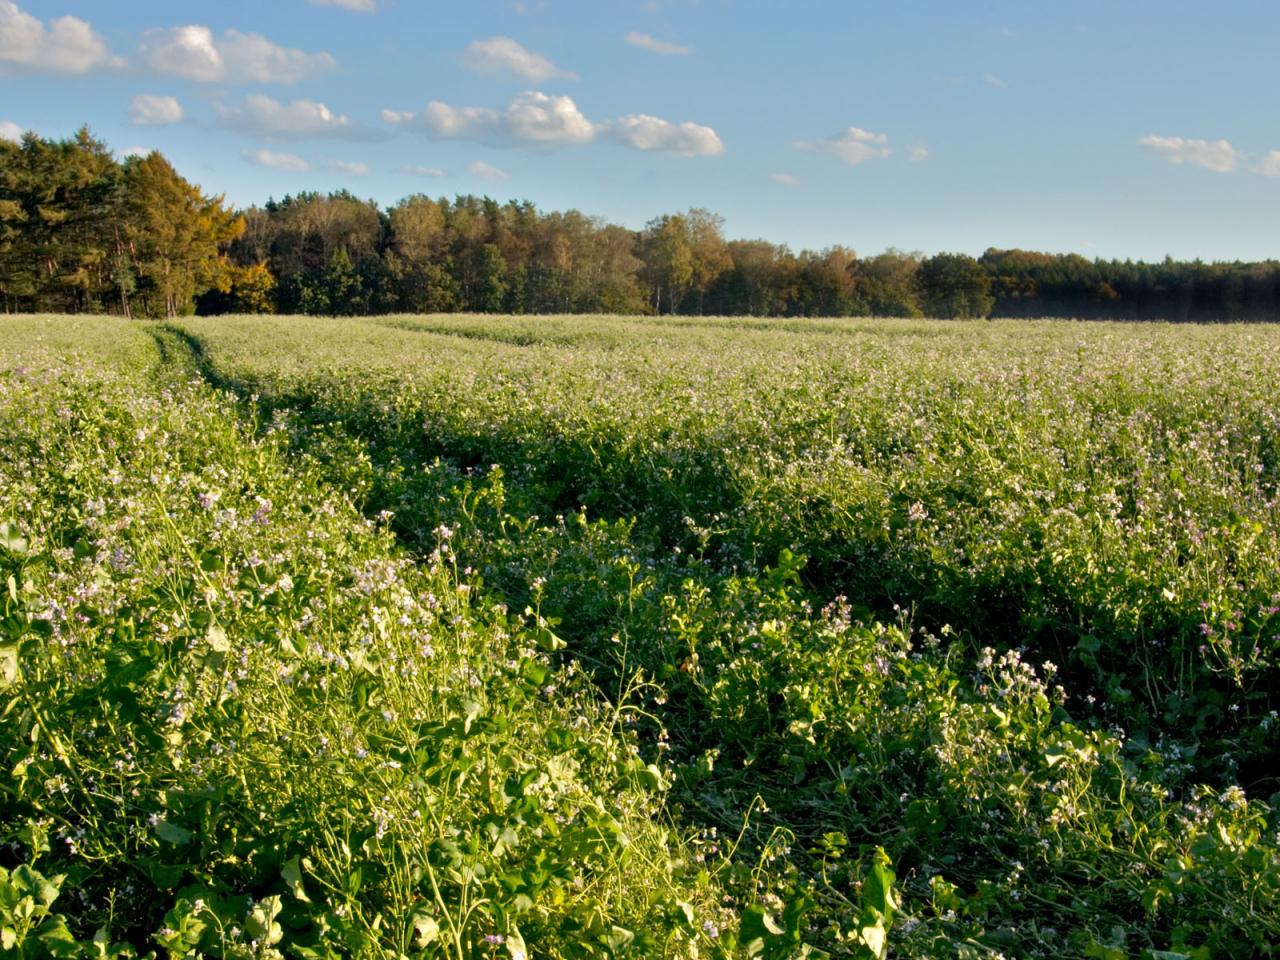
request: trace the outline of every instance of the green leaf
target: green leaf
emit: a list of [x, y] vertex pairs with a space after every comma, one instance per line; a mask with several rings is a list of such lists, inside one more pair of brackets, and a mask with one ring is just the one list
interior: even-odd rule
[[251, 937], [269, 946], [279, 942], [283, 936], [283, 930], [275, 920], [282, 910], [281, 896], [275, 895], [259, 901], [250, 912], [245, 923], [245, 929]]
[[155, 827], [157, 835], [165, 841], [178, 845], [187, 844], [192, 838], [192, 834], [189, 830], [162, 819], [157, 822]]
[[463, 705], [464, 719], [463, 728], [464, 734], [469, 734], [475, 721], [483, 715], [483, 705], [475, 701], [467, 700]]
[[27, 540], [21, 535], [17, 525], [10, 521], [0, 522], [0, 547], [15, 555], [21, 555], [27, 553], [29, 545]]
[[632, 931], [617, 925], [612, 925], [610, 930], [605, 939], [611, 951], [619, 953], [629, 948], [635, 940], [635, 935]]
[[520, 668], [522, 676], [534, 686], [540, 686], [544, 684], [549, 674], [549, 672], [546, 666], [530, 658], [525, 658], [520, 663]]
[[690, 903], [680, 900], [677, 904], [680, 918], [687, 927], [692, 928], [695, 926], [695, 912], [694, 907]]
[[858, 933], [863, 944], [877, 960], [884, 960], [888, 950], [888, 932], [892, 924], [893, 915], [898, 906], [893, 889], [895, 874], [890, 868], [891, 860], [882, 848], [877, 848], [873, 867], [863, 879], [863, 883]]
[[785, 935], [785, 929], [766, 908], [758, 904], [753, 904], [744, 910], [740, 924], [740, 938], [747, 951], [748, 956], [758, 956], [765, 953], [769, 946]]
[[647, 765], [642, 769], [636, 771], [636, 778], [640, 786], [650, 790], [660, 790], [663, 785], [663, 780], [661, 770], [653, 763]]
[[227, 638], [224, 629], [214, 623], [209, 628], [206, 634], [205, 640], [211, 649], [217, 652], [224, 653], [229, 652], [230, 648], [230, 643]]
[[1120, 947], [1101, 944], [1095, 941], [1086, 946], [1084, 955], [1092, 960], [1127, 960], [1128, 954], [1126, 950]]
[[63, 877], [47, 878], [29, 865], [23, 864], [13, 870], [11, 877], [13, 886], [19, 896], [28, 896], [39, 902], [47, 910], [58, 896]]
[[81, 951], [62, 916], [55, 916], [45, 921], [41, 926], [36, 938], [46, 955], [55, 958], [80, 956]]
[[284, 863], [281, 874], [293, 896], [297, 899], [304, 902], [310, 902], [303, 885], [302, 880], [301, 859], [295, 856]]
[[420, 950], [439, 939], [440, 929], [438, 922], [430, 915], [420, 910], [412, 915], [412, 925], [415, 936], [415, 946]]
[[17, 682], [20, 676], [19, 653], [19, 645], [15, 643], [0, 644], [0, 688], [9, 686]]

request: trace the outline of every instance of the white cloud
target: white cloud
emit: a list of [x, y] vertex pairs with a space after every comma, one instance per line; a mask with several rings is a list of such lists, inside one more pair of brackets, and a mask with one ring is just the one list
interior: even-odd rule
[[440, 178], [445, 176], [445, 172], [439, 168], [417, 165], [412, 165], [400, 168], [400, 172], [407, 175], [433, 178]]
[[307, 99], [296, 99], [285, 104], [261, 93], [247, 96], [242, 106], [233, 107], [217, 106], [221, 122], [226, 127], [270, 139], [337, 139], [361, 142], [379, 139], [384, 135], [380, 132], [368, 129], [352, 122], [346, 115], [335, 114], [323, 103]]
[[292, 154], [275, 152], [265, 149], [245, 153], [245, 159], [256, 165], [272, 169], [293, 172], [307, 172], [310, 168], [310, 164], [301, 157]]
[[217, 39], [210, 28], [199, 24], [152, 30], [144, 34], [139, 53], [144, 62], [156, 72], [202, 82], [241, 83], [273, 83], [292, 84], [312, 75], [337, 69], [337, 61], [328, 52], [310, 53], [277, 45], [258, 34], [228, 29]]
[[928, 158], [930, 154], [928, 148], [922, 145], [910, 145], [906, 148], [908, 158], [914, 162], [922, 162]]
[[134, 97], [130, 104], [130, 112], [131, 122], [137, 126], [160, 126], [178, 123], [183, 119], [184, 113], [182, 106], [175, 97], [143, 94]]
[[367, 163], [356, 161], [333, 161], [333, 168], [339, 172], [352, 176], [362, 177], [367, 175], [371, 171]]
[[311, 4], [319, 6], [334, 6], [357, 12], [374, 12], [376, 8], [375, 0], [308, 0]]
[[989, 86], [1000, 88], [1007, 87], [1006, 81], [994, 73], [986, 72], [982, 78], [984, 83]]
[[1201, 139], [1187, 139], [1180, 137], [1168, 137], [1149, 135], [1139, 139], [1139, 144], [1163, 156], [1174, 165], [1190, 164], [1221, 173], [1233, 172], [1239, 164], [1239, 155], [1233, 146], [1223, 138], [1212, 142]]
[[770, 179], [779, 184], [789, 187], [793, 187], [798, 186], [800, 182], [798, 178], [791, 174], [783, 172], [769, 173]]
[[131, 146], [116, 151], [118, 158], [122, 160], [134, 157], [141, 158], [145, 158], [154, 152], [153, 148], [144, 146]]
[[517, 95], [503, 111], [480, 107], [454, 107], [439, 101], [430, 101], [420, 116], [383, 110], [383, 119], [399, 124], [415, 123], [425, 128], [431, 136], [446, 139], [463, 139], [495, 146], [522, 144], [546, 145], [584, 143], [594, 139], [596, 132], [595, 125], [584, 116], [569, 96], [549, 96], [531, 90]]
[[629, 45], [662, 56], [690, 56], [694, 51], [692, 47], [659, 40], [646, 33], [632, 31], [627, 34], [624, 41]]
[[512, 72], [529, 81], [540, 82], [555, 78], [576, 79], [576, 75], [562, 70], [545, 56], [528, 50], [510, 37], [496, 36], [486, 40], [472, 42], [463, 57], [463, 65], [474, 72], [488, 74], [503, 72]]
[[126, 62], [111, 54], [103, 38], [85, 21], [73, 16], [63, 16], [50, 21], [47, 28], [41, 20], [24, 12], [11, 0], [0, 0], [0, 72], [48, 72], [72, 74], [83, 74], [96, 69], [122, 67]]
[[668, 151], [687, 156], [704, 156], [717, 155], [724, 152], [724, 144], [712, 128], [690, 122], [676, 124], [657, 117], [641, 114], [623, 116], [604, 125], [611, 137], [638, 150], [651, 151]]
[[389, 124], [418, 127], [437, 139], [461, 139], [497, 147], [583, 144], [605, 139], [641, 150], [661, 150], [689, 156], [721, 154], [725, 147], [713, 128], [688, 122], [678, 124], [648, 115], [631, 115], [598, 123], [587, 118], [569, 96], [550, 96], [536, 91], [527, 91], [516, 96], [506, 108], [499, 110], [483, 107], [457, 107], [438, 101], [429, 102], [420, 114], [383, 109], [382, 118]]
[[1265, 176], [1280, 176], [1280, 150], [1273, 150], [1264, 156], [1254, 171]]
[[494, 182], [500, 182], [510, 179], [510, 175], [504, 171], [481, 160], [477, 160], [468, 165], [468, 172], [482, 179]]
[[23, 136], [25, 131], [22, 127], [11, 121], [2, 121], [0, 124], [0, 140], [5, 140], [13, 142], [21, 142]]
[[794, 145], [796, 150], [830, 155], [849, 165], [856, 165], [872, 159], [890, 156], [892, 151], [887, 145], [887, 134], [875, 134], [857, 127], [850, 127], [845, 132], [831, 137], [810, 141], [797, 141]]
[[148, 31], [141, 44], [140, 53], [144, 61], [155, 71], [195, 80], [212, 82], [224, 79], [226, 71], [223, 57], [215, 42], [212, 31], [207, 27], [195, 25]]

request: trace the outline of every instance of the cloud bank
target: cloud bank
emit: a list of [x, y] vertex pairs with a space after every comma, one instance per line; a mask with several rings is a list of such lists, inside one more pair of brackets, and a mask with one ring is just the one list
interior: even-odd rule
[[125, 61], [111, 53], [105, 41], [88, 22], [73, 16], [63, 16], [51, 20], [47, 26], [37, 18], [24, 12], [11, 0], [0, 0], [0, 73], [56, 73], [78, 75], [99, 69], [125, 67]]
[[189, 25], [178, 27], [148, 30], [143, 36], [139, 51], [140, 60], [155, 72], [198, 82], [235, 84], [260, 83], [294, 84], [309, 77], [337, 69], [337, 61], [327, 52], [313, 53], [279, 46], [261, 35], [228, 29], [218, 38], [208, 26]]
[[1234, 172], [1239, 163], [1239, 155], [1233, 146], [1224, 138], [1212, 142], [1202, 139], [1149, 135], [1138, 139], [1140, 145], [1164, 157], [1171, 163], [1177, 165], [1189, 164], [1220, 173]]
[[633, 114], [601, 122], [594, 122], [585, 116], [570, 97], [527, 91], [518, 95], [502, 110], [480, 107], [458, 107], [433, 100], [419, 113], [384, 110], [381, 115], [386, 122], [399, 126], [419, 129], [435, 139], [460, 139], [495, 147], [580, 145], [598, 141], [615, 142], [641, 151], [665, 151], [687, 156], [711, 156], [724, 152], [723, 142], [712, 128], [690, 122], [676, 123], [645, 114]]
[[162, 126], [177, 123], [183, 119], [184, 111], [176, 97], [144, 94], [133, 97], [130, 106], [130, 120], [136, 126]]
[[692, 47], [656, 39], [649, 34], [633, 31], [626, 35], [625, 42], [632, 46], [660, 56], [687, 56], [692, 55], [694, 51]]
[[510, 175], [506, 172], [481, 160], [477, 160], [469, 164], [467, 169], [469, 173], [482, 179], [494, 182], [500, 182], [510, 179]]
[[292, 172], [306, 172], [310, 170], [310, 164], [303, 158], [293, 154], [273, 152], [265, 149], [245, 153], [245, 159], [255, 165], [276, 170]]
[[794, 146], [797, 150], [831, 156], [848, 165], [857, 165], [873, 159], [888, 157], [893, 152], [888, 146], [888, 136], [883, 133], [873, 133], [858, 127], [851, 126], [846, 131], [830, 137], [814, 140], [794, 142]]
[[255, 94], [246, 97], [240, 106], [217, 105], [220, 124], [227, 128], [273, 140], [332, 139], [356, 142], [368, 142], [385, 138], [383, 132], [358, 125], [345, 115], [333, 113], [324, 103], [304, 98], [284, 103], [262, 94]]
[[495, 36], [485, 40], [472, 42], [463, 56], [462, 63], [467, 69], [482, 74], [512, 73], [532, 82], [538, 83], [557, 78], [576, 79], [576, 75], [562, 70], [546, 57], [525, 48], [511, 37]]

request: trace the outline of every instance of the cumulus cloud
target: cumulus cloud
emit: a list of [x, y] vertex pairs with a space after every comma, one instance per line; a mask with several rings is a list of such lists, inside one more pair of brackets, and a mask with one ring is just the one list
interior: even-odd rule
[[321, 6], [334, 6], [357, 12], [373, 12], [377, 9], [375, 0], [308, 0], [312, 5]]
[[517, 95], [506, 108], [500, 111], [482, 107], [454, 107], [439, 101], [430, 101], [420, 115], [383, 110], [383, 119], [399, 125], [413, 124], [422, 127], [432, 136], [444, 139], [463, 139], [499, 147], [521, 144], [548, 145], [586, 143], [596, 136], [595, 125], [584, 116], [569, 96], [549, 96], [540, 92], [528, 91]]
[[1265, 176], [1280, 176], [1280, 150], [1273, 150], [1264, 156], [1256, 168], [1256, 172]]
[[2, 121], [0, 124], [0, 140], [5, 140], [13, 142], [20, 142], [25, 132], [23, 128], [17, 124], [11, 121]]
[[1239, 155], [1233, 146], [1224, 138], [1212, 142], [1202, 139], [1190, 139], [1149, 135], [1138, 139], [1140, 145], [1164, 157], [1174, 165], [1190, 164], [1221, 173], [1232, 172], [1238, 167]]
[[834, 157], [849, 165], [857, 165], [872, 159], [887, 157], [893, 152], [887, 145], [888, 139], [885, 133], [876, 134], [857, 127], [849, 127], [845, 132], [834, 136], [810, 141], [797, 141], [794, 145], [795, 149], [806, 152], [820, 153]]
[[638, 114], [598, 123], [587, 118], [569, 96], [553, 96], [527, 90], [516, 97], [501, 111], [485, 107], [457, 107], [438, 101], [431, 101], [420, 114], [390, 110], [382, 110], [382, 119], [391, 124], [422, 129], [430, 136], [441, 139], [461, 139], [497, 147], [584, 144], [600, 139], [621, 143], [635, 149], [667, 151], [689, 156], [720, 154], [725, 148], [713, 128], [693, 123], [675, 123], [656, 117]]
[[769, 174], [770, 179], [779, 184], [789, 187], [794, 187], [799, 185], [799, 179], [790, 173], [782, 172], [775, 172]]
[[22, 11], [12, 0], [0, 0], [0, 73], [23, 73], [46, 72], [70, 74], [83, 74], [97, 69], [123, 67], [125, 62], [111, 53], [104, 40], [89, 23], [74, 16], [64, 16], [51, 20], [47, 26], [39, 19]]
[[922, 162], [930, 156], [928, 148], [922, 145], [911, 145], [906, 148], [908, 158], [914, 162]]
[[717, 155], [724, 152], [723, 142], [712, 128], [690, 122], [676, 124], [657, 117], [641, 114], [623, 116], [606, 124], [604, 128], [610, 137], [635, 149], [647, 151], [666, 151], [688, 156], [704, 156]]
[[475, 176], [488, 181], [499, 182], [510, 179], [510, 175], [506, 172], [481, 160], [477, 160], [468, 165], [468, 172]]
[[352, 176], [362, 177], [368, 175], [370, 169], [367, 163], [356, 161], [334, 161], [332, 165], [336, 171]]
[[413, 176], [436, 178], [440, 178], [445, 176], [445, 172], [440, 168], [418, 165], [411, 165], [400, 168], [401, 173]]
[[217, 107], [222, 125], [231, 129], [270, 139], [334, 139], [365, 142], [383, 138], [383, 133], [357, 125], [345, 115], [335, 114], [324, 103], [307, 99], [296, 99], [285, 104], [261, 93], [246, 97], [242, 105], [231, 107], [221, 105]]
[[277, 170], [292, 172], [308, 172], [311, 165], [304, 159], [296, 155], [262, 149], [245, 153], [245, 159], [255, 165]]
[[646, 33], [630, 31], [624, 39], [627, 44], [660, 56], [690, 56], [694, 51], [692, 47], [665, 41], [659, 40]]
[[146, 158], [154, 151], [153, 148], [142, 146], [131, 146], [116, 151], [117, 157], [121, 160], [132, 158]]
[[512, 38], [501, 36], [495, 36], [485, 40], [472, 42], [462, 59], [463, 65], [474, 72], [485, 74], [509, 72], [533, 82], [541, 82], [556, 78], [576, 79], [576, 75], [562, 70], [545, 56], [528, 50]]
[[130, 104], [130, 121], [137, 126], [160, 126], [178, 123], [183, 119], [184, 113], [182, 106], [175, 97], [145, 94], [134, 97]]
[[179, 27], [151, 30], [144, 34], [138, 53], [143, 62], [157, 72], [200, 82], [239, 83], [274, 83], [291, 84], [313, 75], [337, 69], [337, 61], [327, 52], [312, 53], [280, 46], [257, 34], [228, 29], [218, 38], [208, 26], [188, 25]]

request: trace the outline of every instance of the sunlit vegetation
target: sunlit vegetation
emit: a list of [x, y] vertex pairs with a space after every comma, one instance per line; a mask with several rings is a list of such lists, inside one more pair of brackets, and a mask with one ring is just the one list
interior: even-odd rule
[[1056, 323], [401, 315], [375, 319], [224, 317], [155, 324], [106, 318], [6, 317], [0, 327], [0, 760], [0, 950], [19, 956], [556, 957], [1267, 957], [1280, 939], [1280, 841], [1276, 814], [1280, 621], [1280, 420], [1274, 402], [1280, 330]]

